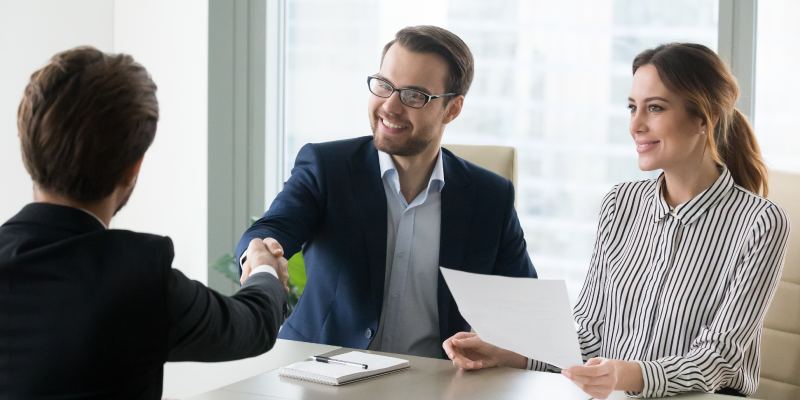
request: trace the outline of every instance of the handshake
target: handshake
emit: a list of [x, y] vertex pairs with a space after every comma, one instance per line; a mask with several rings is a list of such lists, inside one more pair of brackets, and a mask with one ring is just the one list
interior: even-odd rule
[[288, 269], [288, 261], [283, 257], [284, 253], [281, 245], [274, 238], [267, 238], [265, 239], [254, 239], [250, 242], [245, 254], [241, 267], [241, 277], [240, 282], [243, 284], [250, 275], [253, 269], [263, 265], [268, 265], [275, 270], [279, 279], [283, 284], [287, 293], [290, 290], [287, 283], [289, 278]]

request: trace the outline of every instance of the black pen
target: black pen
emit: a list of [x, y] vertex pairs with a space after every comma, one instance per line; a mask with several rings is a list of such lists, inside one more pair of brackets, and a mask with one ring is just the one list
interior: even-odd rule
[[319, 362], [328, 363], [339, 364], [343, 365], [359, 367], [364, 369], [368, 369], [368, 365], [362, 364], [346, 361], [336, 359], [322, 356], [312, 356], [311, 358], [315, 361]]

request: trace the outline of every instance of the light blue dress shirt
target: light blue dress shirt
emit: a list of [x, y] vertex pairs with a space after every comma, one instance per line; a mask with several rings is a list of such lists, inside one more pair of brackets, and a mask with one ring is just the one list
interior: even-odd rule
[[439, 255], [441, 224], [441, 190], [445, 184], [441, 148], [428, 185], [409, 205], [401, 193], [398, 173], [390, 154], [379, 151], [380, 168], [387, 201], [387, 257], [383, 304], [378, 330], [368, 349], [394, 353], [439, 358], [441, 354], [441, 342], [439, 332], [438, 306], [437, 302]]

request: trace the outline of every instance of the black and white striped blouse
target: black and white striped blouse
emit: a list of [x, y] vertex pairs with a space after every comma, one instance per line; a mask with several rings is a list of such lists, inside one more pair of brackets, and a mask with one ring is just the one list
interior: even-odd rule
[[[748, 396], [755, 391], [759, 382], [761, 332], [765, 314], [778, 284], [787, 247], [790, 223], [784, 210], [772, 202], [754, 194], [735, 184], [727, 168], [720, 167], [721, 176], [711, 187], [690, 201], [672, 210], [661, 194], [663, 174], [656, 180], [623, 183], [615, 186], [603, 201], [596, 243], [587, 277], [574, 310], [584, 359], [599, 357], [640, 362], [644, 379], [643, 393], [627, 393], [631, 396], [652, 397], [669, 396], [688, 391], [712, 392], [728, 387]], [[546, 364], [530, 361], [531, 370], [554, 370]]]

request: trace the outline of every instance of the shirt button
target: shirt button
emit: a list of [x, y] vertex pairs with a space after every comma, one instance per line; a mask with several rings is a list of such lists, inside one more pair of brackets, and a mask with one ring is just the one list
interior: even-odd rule
[[396, 299], [400, 296], [398, 294], [394, 294], [392, 297], [395, 299]]
[[372, 330], [369, 328], [367, 328], [365, 332], [365, 336], [368, 340], [369, 339], [372, 337]]
[[391, 342], [392, 340], [392, 336], [387, 336], [387, 338], [386, 338], [388, 342]]
[[405, 252], [399, 252], [398, 255], [399, 258], [403, 258], [405, 254], [403, 253]]

